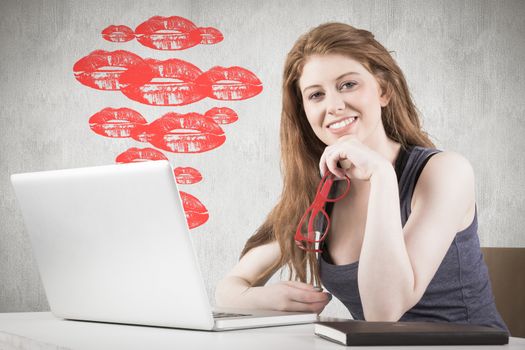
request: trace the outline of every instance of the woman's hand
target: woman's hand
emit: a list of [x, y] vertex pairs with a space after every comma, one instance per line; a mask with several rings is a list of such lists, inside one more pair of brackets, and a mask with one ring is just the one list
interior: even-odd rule
[[283, 281], [274, 284], [270, 284], [262, 287], [256, 287], [257, 291], [254, 290], [264, 302], [263, 308], [281, 311], [312, 312], [319, 314], [331, 300], [331, 293], [323, 292], [309, 284], [295, 281]]
[[339, 138], [338, 142], [330, 146], [326, 147], [321, 157], [319, 165], [322, 175], [328, 170], [341, 179], [348, 175], [351, 179], [364, 180], [369, 180], [375, 172], [390, 164], [388, 160], [378, 153], [372, 150], [359, 141], [354, 135], [348, 135], [343, 137]]
[[320, 313], [331, 299], [331, 294], [323, 292], [309, 284], [295, 281], [284, 281], [272, 284], [266, 284], [266, 281], [258, 282], [266, 285], [254, 285], [258, 276], [280, 258], [280, 247], [277, 241], [255, 247], [246, 253], [228, 275], [218, 282], [215, 293], [216, 303], [218, 307], [253, 309], [265, 309], [285, 311], [296, 311]]

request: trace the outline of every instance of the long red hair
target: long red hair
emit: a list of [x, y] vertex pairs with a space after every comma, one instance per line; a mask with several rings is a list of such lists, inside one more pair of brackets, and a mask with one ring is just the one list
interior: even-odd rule
[[305, 63], [311, 55], [341, 54], [358, 61], [376, 78], [384, 92], [391, 96], [388, 105], [382, 108], [381, 115], [384, 128], [388, 137], [404, 146], [413, 145], [429, 147], [434, 146], [426, 133], [422, 131], [418, 112], [411, 98], [404, 75], [388, 51], [376, 40], [371, 32], [340, 23], [326, 23], [315, 28], [300, 37], [287, 55], [284, 67], [282, 91], [282, 107], [280, 131], [281, 149], [281, 168], [283, 176], [283, 189], [279, 201], [253, 236], [249, 238], [242, 252], [241, 257], [253, 248], [277, 240], [281, 250], [281, 258], [260, 275], [254, 285], [262, 285], [282, 266], [287, 265], [290, 271], [290, 278], [304, 282], [319, 284], [318, 267], [315, 253], [307, 253], [296, 247], [294, 240], [295, 229], [302, 215], [314, 198], [317, 185], [320, 180], [318, 163], [326, 145], [317, 138], [308, 122], [302, 103], [302, 98], [298, 82]]

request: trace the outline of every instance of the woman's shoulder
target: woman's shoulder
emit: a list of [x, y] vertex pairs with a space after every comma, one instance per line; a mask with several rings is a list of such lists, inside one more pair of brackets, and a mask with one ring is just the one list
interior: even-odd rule
[[412, 214], [417, 213], [424, 216], [427, 215], [437, 216], [449, 220], [457, 216], [457, 227], [455, 232], [461, 231], [471, 223], [475, 213], [475, 191], [474, 174], [473, 169], [469, 161], [462, 155], [456, 152], [448, 151], [441, 151], [430, 158], [422, 171], [414, 191], [411, 204], [412, 210]]
[[462, 175], [466, 175], [473, 174], [473, 169], [471, 164], [468, 159], [459, 153], [452, 151], [445, 150], [443, 151], [438, 151], [429, 159], [427, 167], [429, 168], [429, 173], [435, 174], [440, 176], [451, 177]]
[[418, 184], [420, 194], [430, 194], [445, 190], [448, 192], [454, 192], [473, 195], [474, 183], [474, 174], [472, 166], [468, 159], [459, 153], [452, 151], [437, 151], [428, 161], [421, 173]]
[[431, 171], [427, 171], [427, 173], [439, 173], [445, 175], [441, 173], [466, 172], [472, 171], [472, 167], [468, 159], [459, 153], [452, 151], [420, 146], [408, 146], [408, 153], [414, 158], [420, 158], [422, 163], [424, 161], [425, 165], [428, 164], [425, 168], [431, 168]]

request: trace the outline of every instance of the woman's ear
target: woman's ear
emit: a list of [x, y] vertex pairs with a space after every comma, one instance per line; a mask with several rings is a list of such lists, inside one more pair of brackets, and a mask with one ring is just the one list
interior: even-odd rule
[[389, 83], [385, 82], [384, 83], [380, 82], [379, 87], [380, 98], [379, 96], [381, 108], [382, 107], [386, 107], [388, 104], [390, 100], [392, 95], [392, 91], [391, 87]]

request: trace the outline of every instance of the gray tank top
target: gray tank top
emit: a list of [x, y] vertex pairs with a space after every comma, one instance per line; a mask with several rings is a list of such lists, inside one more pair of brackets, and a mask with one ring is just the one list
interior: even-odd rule
[[[425, 321], [467, 323], [499, 327], [509, 332], [495, 306], [487, 268], [484, 262], [477, 233], [477, 211], [473, 220], [467, 229], [457, 233], [435, 275], [428, 286], [421, 300], [401, 317], [400, 321]], [[319, 256], [319, 268], [321, 280], [326, 289], [341, 301], [347, 308], [354, 319], [364, 320], [364, 316], [357, 282], [358, 261], [347, 265], [334, 265], [325, 248]], [[418, 177], [429, 158], [440, 151], [412, 145], [407, 150], [401, 149], [395, 164], [395, 168], [398, 179], [402, 225], [406, 223], [411, 212], [411, 199]], [[332, 205], [327, 205], [327, 212], [331, 213]]]

